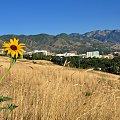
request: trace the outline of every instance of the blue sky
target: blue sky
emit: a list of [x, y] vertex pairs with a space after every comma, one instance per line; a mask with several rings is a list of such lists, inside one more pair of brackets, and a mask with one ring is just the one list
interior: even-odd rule
[[25, 35], [34, 34], [45, 33], [49, 34], [72, 33], [84, 33], [89, 31], [109, 29], [120, 29], [120, 0], [0, 0], [0, 35], [7, 34], [27, 34]]

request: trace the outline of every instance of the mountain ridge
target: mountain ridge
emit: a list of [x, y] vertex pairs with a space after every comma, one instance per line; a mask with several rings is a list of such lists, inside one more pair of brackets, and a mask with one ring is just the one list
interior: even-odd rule
[[84, 53], [88, 51], [90, 51], [99, 50], [99, 51], [107, 53], [115, 51], [120, 51], [120, 30], [97, 30], [95, 31], [87, 32], [83, 34], [77, 33], [65, 34], [67, 33], [61, 33], [56, 35], [52, 35], [43, 33], [34, 35], [16, 35], [12, 34], [4, 35], [0, 36], [0, 40], [1, 40], [0, 44], [1, 44], [5, 41], [9, 41], [10, 37], [11, 38], [17, 37], [20, 41], [25, 43], [28, 49], [26, 50], [28, 51], [37, 49], [40, 50], [42, 49], [47, 50], [53, 52], [60, 53], [72, 51], [78, 51], [78, 53]]

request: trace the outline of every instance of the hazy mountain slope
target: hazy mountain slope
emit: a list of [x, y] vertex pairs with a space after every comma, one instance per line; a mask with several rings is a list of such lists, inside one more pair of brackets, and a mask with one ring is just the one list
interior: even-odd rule
[[109, 42], [116, 43], [120, 43], [120, 30], [102, 30], [104, 31], [96, 30], [98, 31], [94, 31], [83, 34], [87, 37], [97, 39], [103, 42]]
[[61, 33], [61, 34], [55, 36], [55, 35], [42, 34], [34, 35], [28, 35], [30, 36], [22, 35], [6, 35], [0, 36], [0, 44], [2, 44], [4, 40], [5, 41], [9, 41], [10, 38], [18, 37], [16, 38], [20, 39], [20, 42], [24, 42], [26, 45], [28, 49], [26, 50], [33, 50], [37, 49], [39, 50], [43, 49], [48, 50], [54, 52], [67, 52], [73, 50], [77, 51], [80, 53], [84, 53], [87, 51], [98, 50], [102, 52], [102, 51], [106, 53], [113, 51], [120, 51], [120, 44], [119, 46], [120, 40], [120, 31], [118, 30], [106, 30], [102, 31], [94, 31], [83, 34], [84, 35], [77, 33], [73, 33], [69, 34], [69, 35], [65, 33]]

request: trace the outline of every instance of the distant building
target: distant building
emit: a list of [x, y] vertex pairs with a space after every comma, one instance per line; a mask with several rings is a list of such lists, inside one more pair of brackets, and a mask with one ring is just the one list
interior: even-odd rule
[[34, 51], [23, 53], [26, 54], [30, 55], [35, 54], [39, 54], [48, 55], [48, 52], [45, 50], [34, 50]]
[[83, 58], [86, 58], [86, 54], [81, 54], [82, 59]]
[[33, 54], [35, 53], [47, 55], [47, 51], [45, 50], [35, 50], [34, 49]]
[[89, 58], [97, 57], [95, 58], [99, 57], [99, 51], [93, 51], [91, 52], [87, 52], [87, 53], [86, 57], [88, 58], [91, 57]]
[[65, 52], [67, 53], [64, 53], [64, 55], [65, 57], [76, 56], [76, 53], [73, 52], [69, 53]]
[[86, 54], [79, 54], [78, 56], [81, 58], [86, 58]]
[[62, 54], [57, 54], [54, 56], [57, 56], [62, 57], [66, 55]]
[[73, 54], [77, 55], [77, 51], [69, 51], [69, 53], [75, 53]]
[[109, 55], [100, 55], [99, 58], [103, 58], [112, 59], [115, 57], [111, 54], [107, 54]]
[[56, 54], [56, 56], [65, 57], [78, 56], [76, 52], [70, 52], [68, 53], [67, 51], [66, 53], [60, 54]]
[[47, 50], [47, 55], [53, 55], [53, 53], [48, 51]]
[[113, 55], [117, 57], [120, 57], [120, 52], [113, 52]]

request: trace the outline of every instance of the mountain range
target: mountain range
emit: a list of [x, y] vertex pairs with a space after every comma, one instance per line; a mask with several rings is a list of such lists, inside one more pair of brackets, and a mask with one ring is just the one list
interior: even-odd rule
[[72, 51], [76, 51], [79, 53], [84, 53], [88, 51], [95, 51], [97, 50], [101, 52], [102, 53], [109, 53], [115, 51], [120, 51], [120, 30], [98, 30], [94, 31], [88, 32], [84, 34], [74, 33], [69, 34], [63, 33], [56, 35], [43, 34], [31, 35], [13, 35], [15, 34], [4, 35], [0, 36], [0, 44], [3, 45], [1, 44], [5, 41], [9, 41], [10, 38], [14, 38], [15, 37], [19, 39], [19, 41], [25, 43], [27, 47], [26, 46], [26, 51], [36, 50], [47, 50], [53, 52], [60, 53]]

